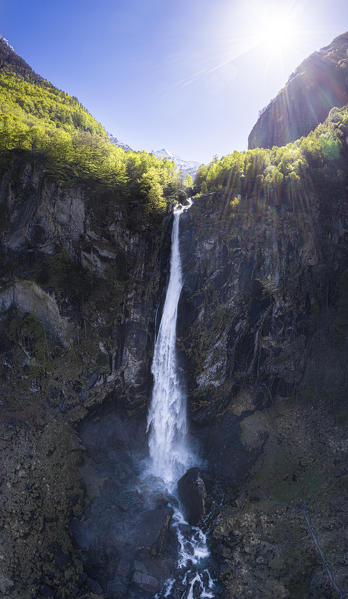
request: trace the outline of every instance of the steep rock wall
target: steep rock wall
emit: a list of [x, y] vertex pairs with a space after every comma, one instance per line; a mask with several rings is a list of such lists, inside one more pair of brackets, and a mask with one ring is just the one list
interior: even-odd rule
[[151, 382], [150, 370], [157, 314], [166, 282], [170, 239], [170, 210], [153, 218], [145, 214], [136, 197], [128, 206], [118, 198], [93, 187], [63, 184], [47, 176], [40, 162], [18, 155], [2, 169], [0, 176], [1, 242], [0, 304], [1, 402], [0, 442], [3, 457], [1, 469], [2, 524], [0, 594], [10, 598], [65, 597], [87, 597], [91, 590], [83, 570], [80, 550], [73, 539], [69, 526], [70, 519], [82, 517], [85, 508], [86, 492], [80, 485], [80, 466], [83, 449], [75, 427], [97, 406], [104, 402], [114, 406], [113, 413], [124, 413], [131, 422], [133, 414], [144, 421]]
[[[192, 209], [182, 216], [181, 243], [185, 280], [179, 313], [179, 341], [182, 361], [189, 375], [188, 386], [193, 437], [200, 439], [201, 452], [209, 471], [217, 477], [214, 489], [218, 523], [214, 532], [214, 555], [221, 566], [220, 579], [224, 586], [224, 597], [334, 597], [336, 582], [340, 597], [347, 591], [345, 541], [341, 526], [345, 501], [346, 470], [344, 458], [347, 447], [346, 377], [344, 364], [348, 356], [348, 333], [346, 315], [346, 288], [348, 260], [348, 188], [344, 185], [332, 195], [313, 185], [307, 195], [294, 203], [282, 198], [274, 205], [260, 198], [242, 197], [237, 207], [222, 193], [204, 195], [194, 201]], [[331, 568], [332, 582], [315, 545], [306, 515], [318, 535], [318, 542]]]

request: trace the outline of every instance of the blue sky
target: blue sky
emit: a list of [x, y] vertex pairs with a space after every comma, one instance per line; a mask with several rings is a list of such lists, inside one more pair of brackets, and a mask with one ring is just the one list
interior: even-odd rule
[[[247, 137], [260, 111], [279, 90], [299, 63], [313, 51], [331, 42], [333, 38], [348, 29], [348, 0], [242, 0], [63, 0], [0, 0], [0, 31], [34, 70], [80, 100], [83, 105], [111, 132], [136, 149], [150, 150], [165, 147], [184, 158], [208, 162], [214, 154], [219, 156], [247, 148]], [[284, 26], [284, 33], [288, 38], [285, 47], [279, 47], [279, 31], [285, 9], [284, 24], [295, 15], [290, 31]], [[259, 38], [266, 25], [268, 33], [267, 43]], [[275, 25], [272, 20], [275, 10], [281, 17]]]

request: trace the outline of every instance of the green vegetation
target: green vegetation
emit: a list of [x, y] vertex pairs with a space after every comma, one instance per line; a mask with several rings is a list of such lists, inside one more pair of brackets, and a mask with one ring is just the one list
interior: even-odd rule
[[43, 376], [52, 364], [52, 359], [57, 357], [58, 348], [53, 338], [36, 318], [30, 314], [18, 315], [15, 311], [10, 310], [5, 321], [3, 326], [6, 332], [7, 337], [13, 344], [11, 354], [13, 363], [22, 371], [23, 380], [29, 385], [38, 377]]
[[192, 187], [193, 185], [193, 181], [192, 176], [188, 173], [186, 173], [184, 180], [184, 186], [187, 187]]
[[291, 205], [306, 197], [313, 184], [318, 184], [323, 192], [330, 190], [331, 196], [339, 188], [345, 177], [343, 168], [340, 169], [339, 161], [342, 157], [342, 151], [345, 147], [348, 133], [348, 107], [332, 110], [327, 121], [306, 137], [282, 147], [249, 150], [243, 153], [235, 152], [219, 160], [215, 159], [210, 164], [201, 166], [198, 171], [195, 183], [201, 194], [219, 191], [226, 193], [231, 201], [231, 208], [237, 209], [241, 197], [240, 207], [242, 208], [244, 199], [255, 197], [278, 206], [285, 200]]
[[166, 197], [174, 192], [179, 184], [179, 176], [173, 164], [166, 159], [160, 161], [151, 154], [143, 152], [126, 152], [110, 143], [102, 126], [79, 104], [78, 100], [58, 90], [44, 81], [29, 81], [18, 75], [2, 73], [0, 77], [0, 144], [1, 162], [6, 165], [10, 154], [21, 151], [39, 157], [44, 163], [47, 173], [57, 178], [63, 183], [78, 179], [82, 183], [98, 186], [99, 189], [114, 192], [119, 199], [138, 201], [149, 212], [164, 209]]

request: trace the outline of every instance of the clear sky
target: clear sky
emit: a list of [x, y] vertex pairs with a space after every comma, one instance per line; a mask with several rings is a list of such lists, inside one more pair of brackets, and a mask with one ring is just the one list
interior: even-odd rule
[[40, 74], [58, 87], [79, 98], [80, 102], [112, 133], [136, 149], [156, 150], [165, 147], [183, 158], [208, 162], [214, 154], [219, 156], [247, 148], [247, 137], [260, 111], [279, 90], [299, 63], [312, 52], [330, 43], [334, 37], [348, 30], [348, 0], [158, 0], [0, 0], [0, 32], [23, 58]]

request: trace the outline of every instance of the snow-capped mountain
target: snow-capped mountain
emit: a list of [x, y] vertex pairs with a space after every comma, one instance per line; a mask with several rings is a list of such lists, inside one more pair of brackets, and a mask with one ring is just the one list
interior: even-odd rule
[[184, 160], [177, 155], [171, 153], [165, 148], [161, 148], [163, 149], [157, 151], [153, 151], [153, 153], [157, 158], [162, 159], [166, 158], [171, 161], [175, 162], [176, 165], [181, 172], [184, 177], [187, 174], [191, 175], [193, 179], [194, 178], [199, 167], [201, 163], [194, 161], [188, 161]]
[[0, 36], [0, 41], [4, 43], [4, 44], [9, 47], [8, 48], [14, 52], [14, 50], [13, 46], [11, 46], [7, 39], [1, 35]]
[[[187, 173], [194, 178], [199, 167], [201, 163], [197, 161], [187, 161], [174, 154], [170, 153], [167, 149], [163, 148], [161, 150], [153, 151], [152, 152], [156, 158], [161, 159], [167, 158], [169, 160], [174, 162], [182, 174], [183, 179]], [[128, 145], [120, 140], [112, 134], [108, 133], [108, 137], [113, 144], [125, 150], [138, 151], [133, 149]]]
[[130, 146], [120, 140], [115, 136], [112, 134], [108, 133], [108, 135], [110, 142], [117, 146], [122, 148], [125, 151], [129, 150], [134, 151]]

